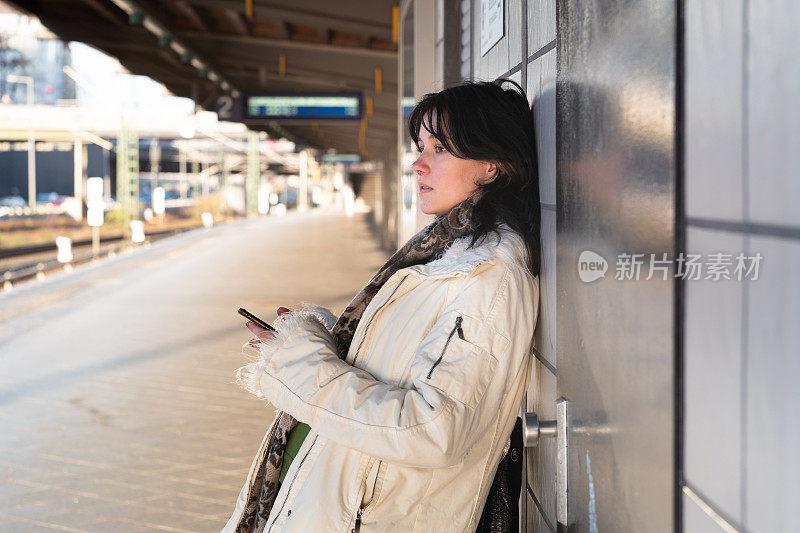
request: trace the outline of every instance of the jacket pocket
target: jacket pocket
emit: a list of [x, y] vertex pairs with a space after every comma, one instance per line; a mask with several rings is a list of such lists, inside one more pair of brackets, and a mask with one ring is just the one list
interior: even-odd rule
[[[498, 365], [497, 359], [487, 350], [473, 343], [471, 335], [477, 330], [477, 324], [472, 323], [472, 330], [463, 315], [458, 315], [453, 320], [452, 326], [441, 348], [434, 354], [430, 353], [413, 366], [417, 366], [417, 375], [424, 381], [442, 391], [450, 397], [474, 409], [482, 399]], [[424, 369], [419, 366], [424, 362], [428, 362]]]
[[455, 320], [455, 324], [448, 336], [444, 346], [438, 358], [431, 367], [427, 375], [426, 379], [430, 380], [433, 373], [435, 369], [439, 364], [442, 360], [446, 352], [448, 346], [454, 334], [457, 333], [460, 339], [465, 340], [465, 338], [462, 327], [463, 317], [458, 315]]

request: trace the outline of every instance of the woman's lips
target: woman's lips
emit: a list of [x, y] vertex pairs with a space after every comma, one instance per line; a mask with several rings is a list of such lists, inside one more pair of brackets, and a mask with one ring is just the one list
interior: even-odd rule
[[433, 190], [433, 189], [426, 185], [419, 185], [419, 194], [424, 194], [429, 192]]

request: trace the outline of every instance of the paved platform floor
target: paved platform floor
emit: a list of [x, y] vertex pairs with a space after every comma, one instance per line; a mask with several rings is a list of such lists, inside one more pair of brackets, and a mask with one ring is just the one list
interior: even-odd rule
[[228, 518], [251, 461], [272, 416], [272, 408], [233, 384], [234, 370], [244, 363], [241, 347], [251, 336], [236, 311], [240, 305], [270, 321], [281, 304], [291, 308], [303, 300], [318, 303], [339, 312], [386, 258], [361, 217], [318, 212], [240, 221], [167, 239], [133, 253], [20, 286], [0, 298], [0, 532], [65, 531], [69, 532], [218, 531]]

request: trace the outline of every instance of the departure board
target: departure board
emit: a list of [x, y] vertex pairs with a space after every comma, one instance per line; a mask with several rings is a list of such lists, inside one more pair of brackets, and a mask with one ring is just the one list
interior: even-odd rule
[[245, 96], [245, 119], [253, 119], [284, 120], [288, 119], [313, 120], [359, 120], [362, 115], [362, 98], [360, 93], [252, 93]]

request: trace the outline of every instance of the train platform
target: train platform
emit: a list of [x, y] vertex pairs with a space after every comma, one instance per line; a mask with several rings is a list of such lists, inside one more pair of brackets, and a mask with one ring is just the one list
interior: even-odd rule
[[272, 407], [235, 386], [234, 371], [245, 362], [241, 347], [251, 337], [236, 309], [241, 306], [270, 321], [279, 305], [291, 308], [304, 301], [316, 302], [339, 313], [387, 257], [362, 217], [313, 211], [278, 217], [262, 217], [184, 233], [136, 251], [23, 285], [0, 295], [0, 489], [0, 529], [5, 532], [141, 532], [146, 531], [199, 532], [218, 531], [228, 519], [253, 456], [272, 417]]

